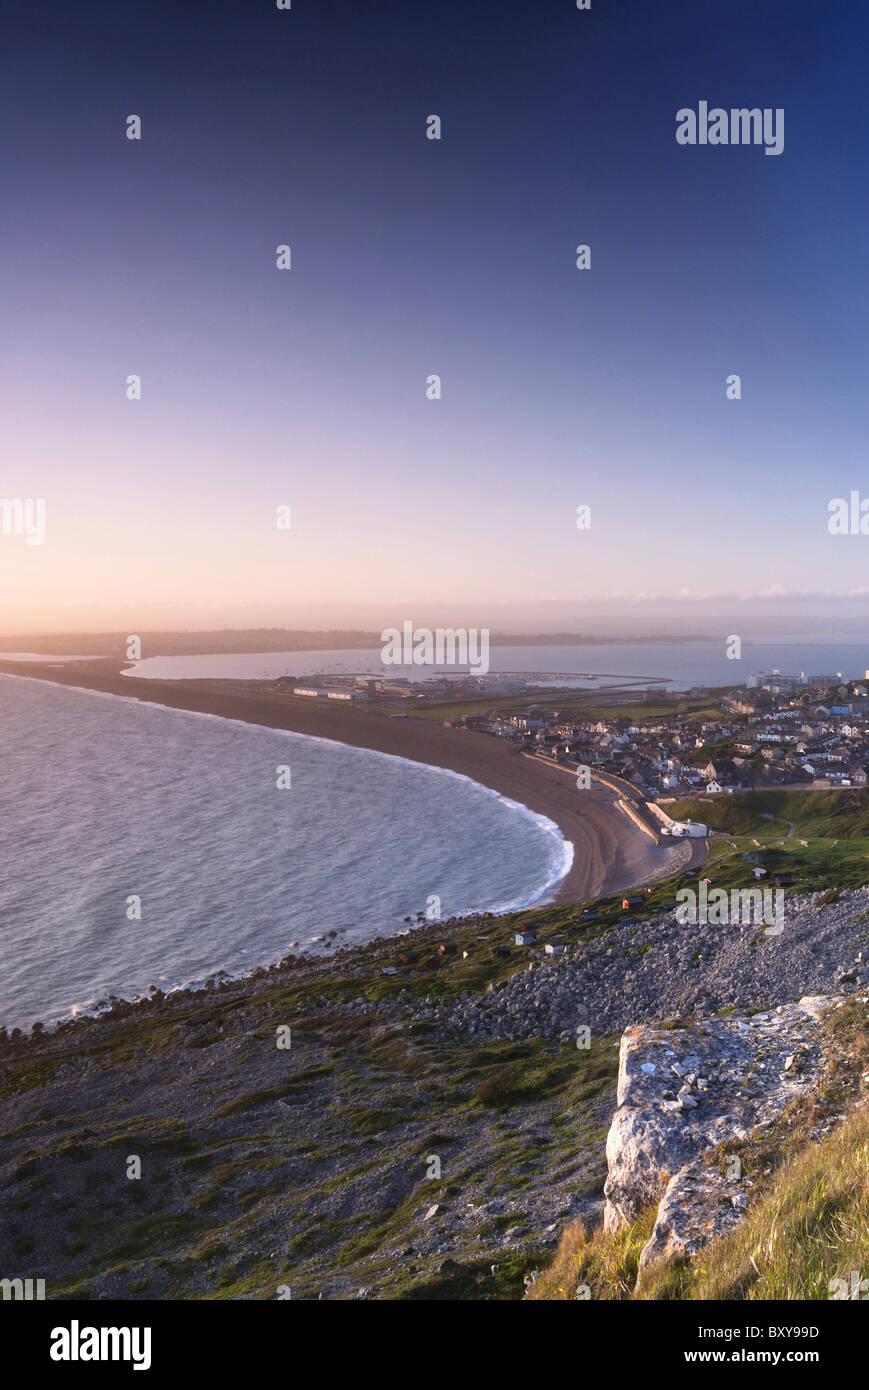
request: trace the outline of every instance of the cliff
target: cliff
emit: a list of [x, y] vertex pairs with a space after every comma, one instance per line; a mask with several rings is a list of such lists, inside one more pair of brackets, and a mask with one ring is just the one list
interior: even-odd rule
[[627, 1029], [621, 1040], [616, 1110], [607, 1137], [604, 1230], [612, 1235], [637, 1220], [652, 1203], [658, 1203], [653, 1231], [640, 1256], [640, 1269], [664, 1257], [695, 1256], [708, 1242], [731, 1231], [743, 1217], [755, 1179], [745, 1175], [738, 1156], [710, 1163], [711, 1152], [728, 1141], [747, 1139], [777, 1124], [793, 1101], [816, 1090], [829, 1060], [821, 1018], [839, 997], [814, 996], [752, 1016], [708, 1020], [683, 1029], [663, 1029], [641, 1024]]

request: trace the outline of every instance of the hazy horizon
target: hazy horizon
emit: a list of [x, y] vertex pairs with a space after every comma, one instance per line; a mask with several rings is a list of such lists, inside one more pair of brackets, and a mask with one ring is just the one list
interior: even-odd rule
[[810, 605], [796, 606], [784, 599], [772, 604], [734, 597], [729, 601], [636, 601], [524, 605], [406, 603], [346, 606], [333, 611], [321, 605], [298, 614], [269, 614], [254, 610], [237, 618], [193, 623], [162, 621], [151, 604], [125, 610], [127, 618], [151, 621], [126, 622], [100, 623], [83, 612], [78, 623], [71, 619], [65, 625], [9, 625], [0, 632], [0, 642], [5, 646], [23, 638], [109, 637], [139, 632], [169, 636], [272, 633], [370, 636], [410, 619], [418, 626], [487, 626], [495, 640], [507, 636], [529, 638], [576, 636], [626, 641], [662, 638], [724, 640], [736, 623], [742, 637], [765, 635], [831, 637], [862, 636], [867, 628], [866, 602], [857, 599], [835, 606], [820, 596]]

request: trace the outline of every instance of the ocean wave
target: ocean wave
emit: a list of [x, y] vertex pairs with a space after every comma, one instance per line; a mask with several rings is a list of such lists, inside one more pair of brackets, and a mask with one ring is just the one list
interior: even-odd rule
[[[155, 981], [163, 990], [196, 987], [220, 971], [234, 979], [283, 958], [296, 937], [312, 956], [400, 930], [436, 889], [446, 917], [518, 911], [550, 898], [573, 864], [573, 847], [553, 821], [461, 772], [335, 740], [10, 673], [0, 686], [10, 751], [0, 783], [6, 857], [16, 867], [0, 890], [0, 1020], [11, 1027], [103, 1010], [107, 999], [145, 993]], [[298, 805], [263, 796], [288, 740], [301, 751], [290, 757]], [[141, 924], [124, 921], [124, 894], [143, 892], [146, 907]], [[51, 747], [52, 787], [45, 786], [45, 750]], [[309, 943], [325, 927], [339, 933], [329, 942]], [[201, 733], [187, 730], [198, 719]]]

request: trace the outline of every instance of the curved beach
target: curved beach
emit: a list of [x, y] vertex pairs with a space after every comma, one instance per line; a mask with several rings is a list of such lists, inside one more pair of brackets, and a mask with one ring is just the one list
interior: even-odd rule
[[627, 889], [680, 867], [685, 857], [684, 845], [660, 845], [620, 803], [637, 798], [623, 784], [595, 779], [590, 789], [577, 791], [573, 777], [553, 763], [514, 750], [495, 737], [416, 718], [402, 718], [299, 702], [287, 697], [247, 691], [242, 687], [217, 691], [195, 681], [130, 680], [124, 677], [117, 661], [97, 661], [60, 666], [0, 661], [2, 672], [236, 720], [375, 750], [462, 774], [554, 821], [574, 849], [572, 866], [552, 895], [557, 901], [576, 901]]

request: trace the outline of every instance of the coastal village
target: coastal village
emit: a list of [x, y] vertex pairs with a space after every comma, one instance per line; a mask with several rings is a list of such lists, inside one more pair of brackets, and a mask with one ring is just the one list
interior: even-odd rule
[[[792, 677], [775, 670], [749, 676], [745, 686], [724, 692], [698, 687], [687, 692], [686, 708], [644, 719], [642, 715], [582, 718], [576, 709], [575, 691], [560, 690], [549, 704], [535, 700], [521, 707], [455, 715], [443, 722], [500, 738], [517, 750], [542, 755], [568, 766], [587, 766], [594, 772], [621, 777], [649, 800], [725, 794], [769, 788], [864, 787], [869, 783], [869, 671], [864, 681], [843, 682], [839, 676]], [[385, 681], [373, 677], [335, 678], [308, 683], [286, 678], [276, 685], [293, 696], [351, 703], [388, 700], [424, 711], [433, 700], [460, 701], [469, 697], [520, 690], [522, 684], [501, 678], [419, 682]], [[626, 691], [623, 704], [660, 703], [667, 698], [660, 689]], [[720, 713], [700, 719], [690, 707], [691, 701], [717, 704]]]
[[524, 714], [467, 716], [463, 725], [506, 739], [518, 747], [548, 754], [555, 760], [622, 777], [650, 799], [736, 793], [743, 790], [796, 787], [863, 787], [869, 782], [869, 687], [863, 683], [832, 685], [824, 677], [804, 686], [775, 674], [755, 676], [756, 685], [721, 697], [721, 717], [699, 720], [686, 713], [636, 723], [623, 717], [582, 720], [560, 718], [558, 710], [533, 705]]

